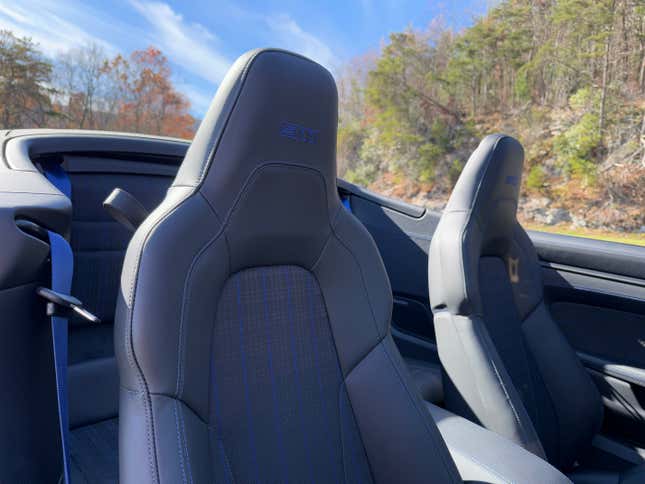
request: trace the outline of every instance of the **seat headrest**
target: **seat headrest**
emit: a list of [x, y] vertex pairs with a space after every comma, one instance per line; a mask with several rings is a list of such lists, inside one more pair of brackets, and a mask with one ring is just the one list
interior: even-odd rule
[[458, 315], [482, 314], [483, 308], [479, 288], [479, 266], [481, 257], [493, 256], [509, 261], [508, 256], [516, 257], [517, 237], [524, 233], [517, 222], [516, 216], [523, 162], [523, 149], [519, 142], [511, 137], [499, 134], [485, 137], [467, 162], [454, 188], [431, 242], [429, 254], [429, 281], [430, 299], [434, 310], [446, 309]]
[[456, 184], [446, 207], [446, 211], [471, 211], [471, 218], [475, 217], [479, 224], [485, 240], [487, 235], [498, 238], [511, 234], [516, 222], [516, 215], [521, 183], [524, 153], [521, 143], [509, 136], [495, 133], [484, 138], [469, 159]]
[[222, 82], [208, 111], [197, 132], [173, 185], [196, 187], [224, 218], [231, 209], [235, 200], [254, 171], [269, 163], [294, 164], [315, 169], [324, 178], [330, 201], [338, 198], [336, 191], [336, 134], [338, 114], [337, 90], [332, 75], [319, 64], [294, 53], [273, 49], [253, 50], [243, 55], [235, 62]]

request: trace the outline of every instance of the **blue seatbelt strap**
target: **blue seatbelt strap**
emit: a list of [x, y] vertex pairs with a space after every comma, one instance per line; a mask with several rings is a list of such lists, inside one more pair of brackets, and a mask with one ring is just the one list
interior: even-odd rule
[[341, 197], [342, 203], [346, 210], [351, 213], [352, 212], [349, 195]]
[[[57, 395], [57, 399], [63, 460], [63, 475], [65, 484], [70, 484], [69, 468], [70, 462], [68, 442], [69, 427], [67, 381], [68, 335], [68, 318], [55, 315], [51, 317], [51, 326]], [[51, 267], [51, 289], [66, 295], [70, 294], [72, 281], [74, 260], [70, 245], [64, 237], [57, 233], [49, 231]], [[68, 176], [60, 164], [54, 162], [42, 165], [47, 179], [71, 200], [71, 184]]]

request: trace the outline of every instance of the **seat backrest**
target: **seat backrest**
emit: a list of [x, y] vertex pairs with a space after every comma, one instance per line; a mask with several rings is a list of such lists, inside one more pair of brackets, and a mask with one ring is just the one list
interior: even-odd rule
[[475, 421], [509, 438], [561, 468], [569, 468], [591, 440], [598, 428], [602, 417], [602, 408], [598, 391], [550, 315], [544, 302], [540, 267], [535, 249], [516, 218], [523, 163], [523, 149], [515, 139], [502, 135], [491, 135], [484, 139], [468, 161], [455, 187], [432, 239], [429, 256], [429, 286], [439, 353], [445, 372], [445, 399], [447, 408]]
[[121, 483], [172, 482], [460, 482], [449, 452], [409, 380], [389, 333], [392, 297], [383, 263], [369, 234], [341, 205], [336, 184], [337, 91], [332, 77], [324, 68], [307, 59], [284, 51], [260, 50], [241, 56], [223, 81], [164, 202], [137, 230], [126, 254], [118, 306], [115, 337], [122, 389], [120, 399], [120, 479]]

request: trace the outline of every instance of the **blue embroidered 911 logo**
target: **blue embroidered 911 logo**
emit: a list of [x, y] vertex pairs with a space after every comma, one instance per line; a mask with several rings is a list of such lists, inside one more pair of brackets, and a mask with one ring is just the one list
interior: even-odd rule
[[295, 123], [287, 122], [283, 122], [280, 127], [280, 136], [302, 143], [317, 144], [319, 134], [320, 130], [313, 129], [302, 126]]

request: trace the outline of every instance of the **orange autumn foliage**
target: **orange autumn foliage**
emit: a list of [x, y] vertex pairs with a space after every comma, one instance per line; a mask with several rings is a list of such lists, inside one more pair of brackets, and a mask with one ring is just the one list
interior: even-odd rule
[[104, 66], [104, 73], [113, 79], [117, 92], [115, 130], [129, 131], [178, 137], [191, 139], [194, 134], [196, 121], [189, 113], [190, 104], [186, 97], [175, 89], [171, 80], [171, 70], [166, 57], [160, 50], [154, 47], [149, 47], [144, 50], [134, 51], [128, 58], [118, 55]]

